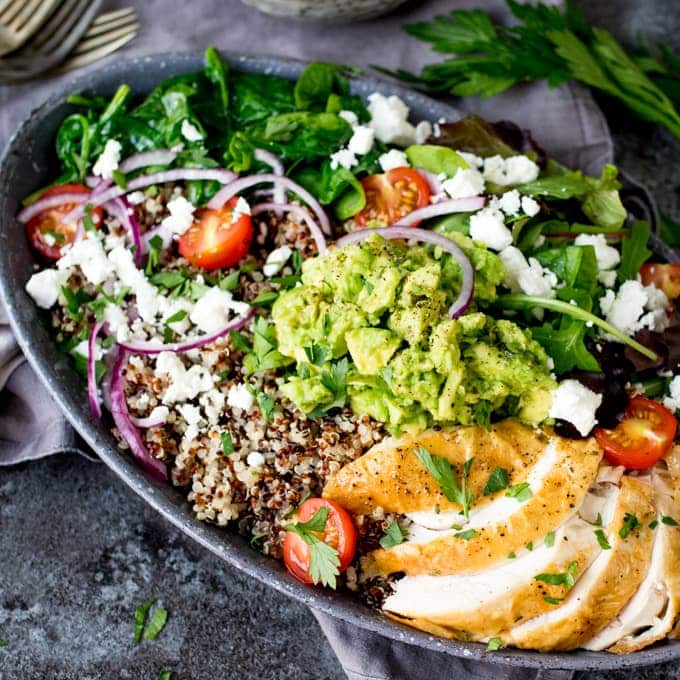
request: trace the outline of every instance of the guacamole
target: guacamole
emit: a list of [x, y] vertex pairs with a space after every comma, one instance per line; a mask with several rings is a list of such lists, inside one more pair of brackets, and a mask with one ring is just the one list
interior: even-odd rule
[[301, 286], [282, 293], [271, 310], [280, 353], [297, 361], [297, 372], [283, 380], [282, 391], [304, 412], [317, 415], [348, 402], [356, 414], [366, 414], [387, 424], [392, 432], [419, 430], [436, 423], [485, 424], [494, 416], [515, 416], [532, 424], [546, 419], [550, 404], [549, 391], [555, 387], [544, 349], [524, 330], [511, 321], [495, 319], [477, 310], [477, 301], [492, 300], [505, 272], [499, 258], [460, 233], [451, 235], [468, 254], [476, 273], [474, 302], [465, 315], [452, 321], [446, 312], [460, 289], [461, 271], [453, 258], [437, 249], [407, 245], [372, 235], [360, 244], [331, 249], [327, 254], [304, 261]]

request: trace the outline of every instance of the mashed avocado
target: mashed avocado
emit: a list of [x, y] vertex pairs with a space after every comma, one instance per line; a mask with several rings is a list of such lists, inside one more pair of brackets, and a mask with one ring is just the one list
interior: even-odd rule
[[[556, 385], [550, 375], [544, 350], [529, 334], [511, 321], [495, 319], [477, 310], [474, 302], [466, 314], [455, 321], [448, 318], [447, 311], [460, 289], [460, 268], [448, 254], [418, 246], [409, 246], [374, 235], [359, 244], [331, 250], [325, 255], [307, 260], [303, 266], [302, 285], [282, 293], [271, 309], [280, 353], [297, 361], [297, 373], [285, 379], [281, 390], [303, 411], [317, 415], [349, 402], [353, 410], [386, 423], [393, 432], [415, 430], [437, 423], [488, 423], [493, 416], [513, 415], [532, 423], [546, 419], [550, 404], [549, 391]], [[451, 235], [467, 253], [476, 271], [475, 300], [492, 300], [505, 272], [499, 258], [458, 232]]]

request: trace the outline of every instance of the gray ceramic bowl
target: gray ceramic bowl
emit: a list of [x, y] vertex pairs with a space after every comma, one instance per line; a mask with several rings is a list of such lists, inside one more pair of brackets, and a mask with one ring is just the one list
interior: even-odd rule
[[[651, 664], [680, 658], [680, 642], [666, 642], [628, 656], [616, 656], [603, 653], [578, 652], [565, 654], [542, 654], [518, 650], [504, 650], [487, 654], [483, 645], [439, 639], [396, 623], [365, 607], [348, 594], [322, 591], [304, 586], [288, 575], [281, 563], [256, 553], [243, 538], [232, 532], [205, 524], [195, 519], [184, 496], [171, 486], [154, 483], [130, 458], [118, 452], [107, 429], [91, 417], [79, 377], [59, 352], [42, 323], [37, 309], [23, 289], [32, 271], [34, 259], [21, 226], [15, 218], [21, 199], [55, 176], [56, 159], [53, 150], [53, 137], [60, 122], [73, 108], [64, 103], [66, 92], [50, 99], [28, 117], [9, 142], [0, 166], [0, 287], [11, 323], [22, 349], [43, 383], [75, 428], [108, 466], [138, 494], [182, 531], [232, 565], [288, 595], [329, 614], [396, 640], [461, 657], [506, 665], [556, 669], [613, 669]], [[71, 82], [71, 90], [110, 96], [120, 83], [129, 83], [136, 93], [145, 94], [163, 78], [202, 67], [202, 54], [167, 54], [117, 62]], [[358, 78], [353, 81], [353, 90], [364, 96], [376, 90], [399, 95], [409, 104], [416, 119], [457, 116], [451, 107], [383, 81], [369, 78]], [[226, 55], [235, 68], [295, 78], [304, 67], [302, 63], [272, 58], [252, 58]]]
[[246, 4], [250, 5], [267, 14], [299, 20], [323, 22], [331, 21], [336, 22], [346, 22], [364, 20], [384, 14], [394, 9], [405, 2], [405, 0], [241, 0]]

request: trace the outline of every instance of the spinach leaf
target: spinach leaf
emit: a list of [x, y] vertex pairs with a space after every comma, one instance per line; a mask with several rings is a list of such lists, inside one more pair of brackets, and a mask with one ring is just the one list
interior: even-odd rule
[[577, 246], [570, 245], [542, 251], [535, 255], [536, 259], [545, 267], [554, 272], [568, 287], [581, 289], [591, 294], [595, 291], [597, 284], [598, 265], [593, 245]]
[[560, 326], [557, 330], [547, 323], [540, 327], [530, 328], [532, 337], [540, 343], [554, 362], [554, 370], [558, 375], [574, 369], [589, 371], [599, 371], [600, 367], [596, 359], [589, 351], [585, 345], [584, 340], [587, 328], [584, 321], [563, 317]]
[[343, 73], [347, 68], [339, 65], [323, 62], [312, 62], [303, 71], [295, 85], [294, 92], [295, 104], [298, 110], [324, 110], [328, 100], [332, 94], [348, 95], [349, 85]]
[[645, 221], [639, 221], [632, 225], [630, 236], [622, 239], [620, 266], [617, 275], [618, 282], [635, 279], [642, 264], [647, 261], [653, 252], [647, 248], [650, 232], [649, 224]]

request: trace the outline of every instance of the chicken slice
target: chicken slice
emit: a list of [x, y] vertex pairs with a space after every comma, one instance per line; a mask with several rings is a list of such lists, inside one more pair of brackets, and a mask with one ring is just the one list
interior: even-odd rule
[[[511, 628], [500, 635], [505, 644], [543, 651], [565, 651], [580, 647], [609, 624], [621, 611], [636, 591], [643, 580], [650, 564], [654, 533], [649, 524], [656, 514], [654, 503], [654, 491], [651, 485], [638, 478], [625, 476], [621, 480], [616, 507], [612, 519], [608, 525], [608, 538], [611, 548], [603, 551], [575, 584], [564, 603], [547, 613], [542, 614]], [[626, 523], [626, 515], [630, 526], [631, 516], [637, 520], [638, 526], [622, 537], [620, 530]]]
[[680, 614], [680, 526], [674, 523], [680, 521], [680, 500], [674, 492], [674, 481], [665, 461], [660, 461], [651, 471], [650, 479], [655, 491], [655, 501], [658, 512], [650, 568], [635, 594], [612, 622], [597, 635], [583, 645], [586, 649], [598, 651], [606, 649], [615, 653], [629, 653], [640, 649], [666, 637], [679, 620]]

